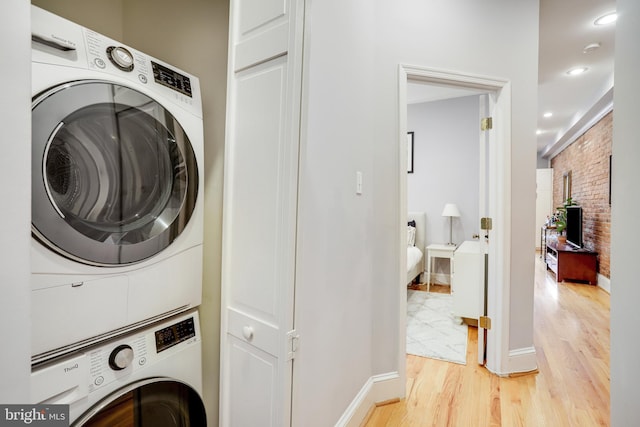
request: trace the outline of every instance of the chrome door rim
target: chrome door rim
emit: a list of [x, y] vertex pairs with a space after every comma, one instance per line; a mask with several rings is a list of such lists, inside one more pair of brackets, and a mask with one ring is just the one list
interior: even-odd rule
[[[194, 210], [198, 192], [198, 171], [196, 158], [188, 136], [178, 121], [159, 103], [148, 96], [127, 86], [100, 80], [78, 80], [53, 87], [34, 97], [32, 104], [33, 121], [32, 128], [32, 229], [34, 237], [50, 249], [70, 259], [86, 264], [100, 266], [115, 266], [137, 263], [149, 258], [160, 252], [174, 241], [185, 228]], [[132, 209], [130, 222], [123, 227], [104, 230], [82, 216], [73, 219], [67, 218], [51, 193], [51, 188], [46, 169], [52, 143], [65, 120], [80, 111], [103, 106], [118, 109], [115, 98], [131, 111], [128, 130], [147, 136], [147, 145], [151, 145], [166, 153], [166, 157], [171, 159], [171, 166], [158, 167], [172, 178], [171, 189], [162, 188], [155, 190], [162, 202], [162, 210], [156, 209], [148, 215], [148, 220], [140, 229], [136, 229], [137, 212]], [[143, 156], [144, 149], [137, 146], [137, 140], [131, 136], [128, 148], [143, 161], [153, 162], [162, 156]], [[92, 142], [95, 151], [102, 149], [101, 141]], [[119, 202], [124, 198], [122, 192], [110, 199]], [[148, 175], [144, 183], [149, 187], [154, 184]], [[140, 122], [140, 128], [145, 124], [149, 131], [144, 135], [145, 129], [136, 129]], [[154, 132], [159, 133], [164, 139], [151, 137]], [[75, 179], [74, 183], [85, 183], [90, 180]], [[142, 185], [131, 187], [141, 193]], [[133, 160], [131, 170], [136, 168], [136, 155]], [[90, 144], [75, 144], [81, 149]], [[120, 184], [126, 183], [126, 179], [120, 176]], [[110, 204], [104, 202], [101, 208]], [[96, 171], [102, 169], [94, 165]], [[138, 179], [143, 173], [135, 175]]]

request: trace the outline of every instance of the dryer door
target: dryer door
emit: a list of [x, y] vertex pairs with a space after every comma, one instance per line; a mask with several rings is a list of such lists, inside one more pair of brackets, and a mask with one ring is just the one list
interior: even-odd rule
[[177, 238], [186, 226], [194, 210], [198, 189], [197, 162], [187, 134], [170, 112], [148, 96], [128, 87], [103, 81], [85, 80], [57, 86], [35, 97], [32, 104], [32, 229], [35, 237], [51, 249], [68, 258], [91, 265], [110, 266], [135, 263], [159, 253]]
[[198, 393], [186, 384], [164, 378], [154, 378], [132, 384], [100, 402], [72, 423], [72, 427], [102, 427], [125, 426], [150, 427], [199, 427], [206, 426], [206, 415], [204, 405]]

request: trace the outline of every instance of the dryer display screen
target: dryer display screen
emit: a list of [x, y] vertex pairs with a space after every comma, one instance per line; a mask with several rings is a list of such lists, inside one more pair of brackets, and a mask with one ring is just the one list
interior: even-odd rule
[[155, 82], [175, 90], [192, 98], [192, 92], [191, 83], [189, 78], [169, 68], [151, 61], [153, 72]]
[[162, 329], [155, 332], [156, 348], [157, 354], [165, 350], [191, 338], [195, 336], [195, 327], [193, 318], [191, 317], [180, 322]]

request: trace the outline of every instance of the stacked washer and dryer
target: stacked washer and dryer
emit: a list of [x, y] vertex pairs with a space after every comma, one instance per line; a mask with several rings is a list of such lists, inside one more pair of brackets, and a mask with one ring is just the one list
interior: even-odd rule
[[197, 309], [202, 295], [203, 192], [203, 133], [199, 79], [170, 65], [32, 5], [32, 403], [69, 404], [71, 425], [112, 425], [115, 418], [124, 425], [151, 426], [202, 426], [206, 420], [201, 395], [201, 336]]

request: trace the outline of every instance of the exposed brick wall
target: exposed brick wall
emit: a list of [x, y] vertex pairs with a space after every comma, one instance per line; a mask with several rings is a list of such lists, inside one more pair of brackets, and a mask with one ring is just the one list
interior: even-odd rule
[[554, 170], [553, 195], [554, 206], [561, 206], [563, 202], [563, 175], [567, 172], [571, 171], [571, 195], [574, 201], [583, 208], [583, 233], [584, 247], [599, 252], [599, 273], [610, 279], [610, 237], [611, 207], [609, 203], [609, 179], [610, 172], [609, 161], [612, 150], [613, 111], [607, 115], [564, 150], [551, 160], [551, 166]]

